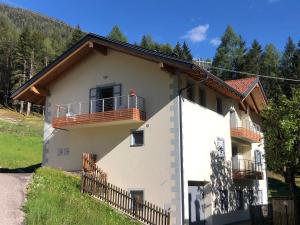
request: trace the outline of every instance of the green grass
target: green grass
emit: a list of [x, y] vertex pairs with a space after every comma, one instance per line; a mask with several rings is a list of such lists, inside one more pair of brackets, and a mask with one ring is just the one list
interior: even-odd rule
[[26, 212], [26, 224], [29, 225], [104, 225], [134, 225], [141, 224], [124, 216], [107, 205], [107, 204], [100, 202], [85, 194], [83, 196], [80, 192], [80, 178], [76, 176], [72, 176], [58, 170], [45, 167], [37, 170], [29, 187], [28, 199], [24, 207], [24, 211]]
[[7, 118], [12, 118], [16, 120], [16, 122], [9, 122], [4, 120], [0, 120], [0, 167], [12, 169], [17, 168], [22, 168], [41, 163], [42, 157], [42, 151], [43, 139], [42, 135], [43, 131], [43, 123], [42, 118], [33, 116], [25, 117], [19, 114], [6, 110], [0, 110], [0, 119]]

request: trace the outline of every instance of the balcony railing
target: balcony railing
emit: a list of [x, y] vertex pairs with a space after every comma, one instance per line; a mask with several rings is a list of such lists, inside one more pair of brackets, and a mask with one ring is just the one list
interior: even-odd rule
[[233, 178], [236, 179], [255, 179], [259, 180], [263, 179], [263, 175], [262, 164], [251, 160], [245, 159], [238, 159], [235, 157], [232, 158], [232, 162]]
[[127, 96], [118, 96], [114, 97], [91, 100], [87, 102], [77, 102], [66, 104], [56, 105], [56, 116], [53, 120], [53, 128], [60, 128], [72, 126], [82, 124], [80, 125], [96, 123], [101, 123], [127, 121], [145, 121], [145, 102], [144, 98], [134, 95], [129, 95]]
[[247, 120], [241, 120], [234, 118], [236, 117], [231, 117], [231, 136], [237, 138], [243, 139], [243, 140], [255, 143], [256, 141], [256, 143], [260, 142], [261, 138], [261, 130], [259, 125], [251, 121]]

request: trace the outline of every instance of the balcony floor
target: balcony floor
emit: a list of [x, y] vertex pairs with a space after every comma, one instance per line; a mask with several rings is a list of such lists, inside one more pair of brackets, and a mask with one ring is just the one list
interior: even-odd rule
[[136, 108], [132, 108], [128, 109], [121, 109], [113, 111], [98, 112], [94, 113], [76, 115], [68, 117], [58, 117], [53, 119], [52, 124], [53, 128], [59, 128], [68, 129], [75, 128], [92, 127], [105, 126], [125, 124], [134, 123], [140, 123], [145, 121], [145, 113]]
[[234, 137], [248, 142], [255, 143], [259, 143], [261, 139], [261, 135], [259, 133], [255, 132], [252, 131], [242, 127], [237, 127], [239, 128], [231, 128], [231, 137]]

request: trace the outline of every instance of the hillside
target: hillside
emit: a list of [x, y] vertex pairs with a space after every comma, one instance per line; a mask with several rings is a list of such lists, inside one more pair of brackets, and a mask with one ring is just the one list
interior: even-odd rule
[[34, 165], [41, 163], [42, 159], [42, 145], [43, 139], [42, 135], [43, 127], [43, 119], [39, 116], [32, 116], [26, 117], [20, 114], [10, 110], [4, 109], [0, 109], [0, 168], [15, 169], [19, 168], [21, 170]]
[[4, 15], [7, 16], [17, 29], [20, 33], [26, 26], [32, 29], [37, 30], [44, 34], [44, 35], [49, 37], [54, 38], [61, 40], [69, 40], [73, 31], [72, 27], [59, 20], [42, 15], [31, 11], [20, 8], [16, 8], [0, 3], [0, 15]]

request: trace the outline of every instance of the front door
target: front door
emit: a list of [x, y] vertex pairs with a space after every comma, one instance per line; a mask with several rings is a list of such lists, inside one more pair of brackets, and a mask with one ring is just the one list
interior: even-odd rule
[[189, 207], [189, 225], [204, 225], [205, 223], [205, 193], [204, 186], [201, 182], [193, 181], [189, 181], [188, 183], [188, 187]]
[[114, 94], [114, 88], [115, 87], [112, 86], [108, 87], [98, 88], [97, 93], [97, 99], [100, 99], [98, 103], [97, 104], [97, 110], [98, 112], [103, 111], [110, 111], [114, 110], [114, 101], [115, 103]]

